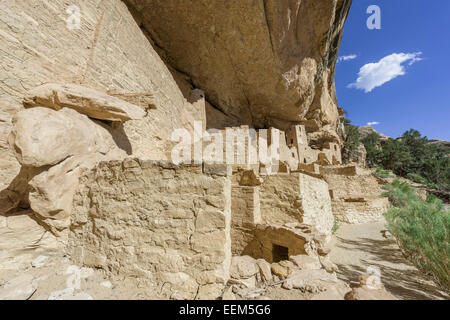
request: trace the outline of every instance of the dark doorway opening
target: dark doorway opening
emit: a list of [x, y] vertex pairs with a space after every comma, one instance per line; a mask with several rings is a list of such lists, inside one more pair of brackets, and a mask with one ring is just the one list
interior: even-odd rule
[[286, 247], [273, 244], [272, 253], [273, 262], [278, 262], [286, 260], [289, 260], [289, 249]]

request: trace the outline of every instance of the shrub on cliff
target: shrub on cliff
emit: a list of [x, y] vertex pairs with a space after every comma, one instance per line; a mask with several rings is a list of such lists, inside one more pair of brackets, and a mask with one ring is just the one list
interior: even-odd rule
[[445, 210], [443, 207], [442, 201], [433, 196], [429, 196], [428, 201], [423, 201], [407, 183], [395, 179], [392, 184], [384, 187], [386, 191], [385, 195], [388, 196], [391, 202], [391, 206], [385, 215], [390, 232], [395, 236], [400, 246], [418, 268], [433, 276], [442, 286], [445, 290], [450, 291], [450, 271], [449, 267], [450, 247], [450, 212]]
[[438, 189], [438, 186], [434, 183], [430, 182], [429, 180], [418, 174], [414, 173], [411, 173], [407, 174], [406, 178], [417, 183], [419, 183], [430, 187], [431, 188]]
[[376, 172], [373, 174], [381, 178], [389, 178], [391, 175], [389, 171], [387, 170], [382, 169], [384, 168], [378, 167], [376, 168]]

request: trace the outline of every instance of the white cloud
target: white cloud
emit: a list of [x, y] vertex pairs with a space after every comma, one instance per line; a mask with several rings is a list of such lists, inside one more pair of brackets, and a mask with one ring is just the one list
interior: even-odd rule
[[352, 60], [357, 58], [357, 55], [355, 54], [351, 54], [353, 55], [348, 55], [339, 57], [338, 59], [338, 63], [344, 61]]
[[350, 88], [354, 88], [363, 90], [367, 93], [393, 79], [406, 73], [403, 65], [401, 65], [409, 60], [409, 66], [416, 62], [423, 60], [420, 56], [422, 52], [417, 52], [415, 53], [396, 53], [386, 56], [376, 63], [369, 63], [361, 67], [358, 74], [358, 78], [355, 83], [351, 83], [346, 87]]
[[368, 122], [367, 125], [369, 126], [378, 125], [381, 123], [379, 122], [375, 122], [377, 121], [373, 122]]

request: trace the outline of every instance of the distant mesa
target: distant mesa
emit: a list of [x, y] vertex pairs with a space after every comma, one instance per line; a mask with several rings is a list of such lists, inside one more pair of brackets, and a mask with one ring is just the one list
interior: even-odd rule
[[443, 146], [449, 148], [450, 148], [450, 141], [434, 139], [435, 140], [430, 140], [429, 142], [430, 144]]
[[380, 138], [380, 140], [385, 141], [386, 141], [392, 137], [390, 137], [376, 131], [372, 126], [362, 126], [358, 128], [359, 134], [360, 132], [361, 139], [363, 139], [369, 135], [373, 133], [377, 134]]

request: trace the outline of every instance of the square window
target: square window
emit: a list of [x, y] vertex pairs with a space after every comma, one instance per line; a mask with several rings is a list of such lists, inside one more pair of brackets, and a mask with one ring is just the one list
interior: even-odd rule
[[273, 262], [278, 262], [286, 260], [290, 259], [289, 258], [289, 249], [286, 247], [274, 244], [273, 245], [272, 254]]

